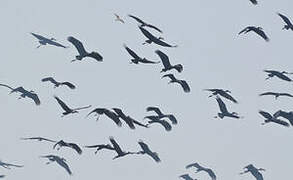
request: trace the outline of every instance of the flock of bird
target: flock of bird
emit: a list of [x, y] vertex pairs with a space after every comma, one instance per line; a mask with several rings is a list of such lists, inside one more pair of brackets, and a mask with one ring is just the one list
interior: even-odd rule
[[[132, 131], [138, 127], [147, 128], [154, 124], [159, 124], [167, 131], [171, 131], [173, 126], [177, 126], [178, 122], [175, 116], [169, 113], [163, 113], [159, 107], [151, 106], [146, 108], [146, 112], [152, 112], [152, 115], [147, 115], [142, 119], [148, 119], [147, 123], [141, 122], [127, 114], [121, 109], [116, 107], [110, 108], [97, 107], [87, 113], [86, 118], [93, 114], [95, 114], [97, 122], [103, 114], [116, 125], [121, 128], [123, 121]], [[85, 145], [81, 146], [77, 143], [69, 142], [62, 140], [53, 140], [42, 137], [31, 137], [21, 138], [21, 140], [36, 140], [40, 142], [45, 142], [52, 143], [52, 148], [58, 150], [64, 147], [70, 148], [80, 155], [83, 153], [83, 149], [95, 149], [95, 154], [104, 149], [116, 153], [112, 160], [129, 155], [148, 155], [156, 162], [162, 162], [157, 152], [152, 151], [148, 144], [141, 140], [138, 141], [139, 149], [134, 151], [123, 150], [114, 137], [110, 136], [108, 142], [92, 145]], [[131, 57], [130, 63], [137, 64], [149, 64], [156, 65], [161, 63], [163, 66], [160, 73], [166, 73], [160, 78], [169, 78], [169, 83], [175, 83], [179, 84], [185, 93], [189, 93], [191, 89], [189, 85], [185, 80], [177, 79], [173, 73], [168, 73], [174, 70], [180, 74], [183, 70], [183, 64], [172, 64], [167, 54], [160, 50], [154, 52], [158, 55], [159, 61], [152, 61], [147, 58], [139, 56], [137, 53], [125, 44], [122, 44], [124, 48]], [[229, 111], [224, 101], [224, 99], [235, 104], [239, 103], [231, 94], [231, 90], [219, 89], [203, 89], [211, 93], [208, 97], [214, 97], [219, 107], [220, 112], [214, 117], [222, 119], [226, 117], [238, 119], [245, 118], [236, 112]], [[139, 23], [138, 27], [142, 34], [147, 38], [142, 44], [156, 44], [163, 47], [176, 48], [178, 45], [172, 45], [164, 41], [164, 37], [157, 37], [151, 33], [148, 29], [153, 29], [159, 33], [163, 33], [161, 29], [151, 24], [145, 22], [139, 18], [133, 15], [127, 15]], [[288, 127], [293, 124], [293, 112], [287, 112], [279, 109], [274, 115], [260, 109], [259, 114], [266, 119], [262, 124], [273, 123]], [[92, 58], [98, 62], [102, 62], [104, 59], [102, 55], [95, 51], [88, 52], [84, 47], [82, 42], [74, 37], [70, 36], [66, 39], [77, 49], [78, 55], [70, 62], [81, 61], [87, 58]], [[17, 87], [12, 87], [6, 84], [0, 84], [1, 87], [5, 87], [10, 90], [10, 94], [15, 93], [20, 93], [18, 99], [25, 98], [29, 98], [37, 105], [41, 104], [38, 94], [32, 90], [28, 90], [21, 86]], [[61, 117], [77, 113], [81, 110], [91, 109], [91, 105], [79, 107], [71, 108], [55, 94], [54, 98], [63, 110]], [[52, 154], [39, 156], [48, 160], [47, 164], [55, 162], [61, 167], [65, 169], [68, 174], [73, 174], [66, 159], [57, 155]], [[38, 39], [39, 44], [37, 48], [48, 45], [64, 48], [71, 48], [57, 42], [55, 38], [47, 38], [41, 35], [32, 32], [31, 35]], [[276, 77], [284, 81], [291, 82], [292, 80], [288, 75], [293, 74], [285, 71], [267, 70], [263, 70], [268, 76], [266, 80]], [[75, 84], [65, 81], [58, 81], [51, 77], [44, 77], [41, 81], [53, 84], [55, 88], [64, 86], [72, 90], [76, 88]], [[212, 169], [201, 166], [199, 163], [193, 163], [186, 166], [186, 169], [196, 168], [195, 174], [202, 171], [207, 173], [212, 180], [216, 180], [216, 175]], [[249, 164], [243, 168], [246, 169], [239, 174], [244, 174], [249, 172], [258, 180], [263, 180], [263, 175], [259, 172], [265, 169], [253, 167], [255, 165]], [[249, 26], [239, 32], [239, 34], [245, 34], [252, 31], [261, 36], [264, 40], [269, 41], [269, 38], [261, 27]], [[290, 93], [264, 92], [258, 96], [274, 96], [276, 100], [279, 97], [293, 97]], [[288, 17], [278, 13], [285, 23], [283, 29], [289, 30], [293, 30], [293, 26]], [[14, 166], [20, 168], [24, 165], [19, 165], [7, 163], [0, 161], [0, 166], [9, 169]], [[195, 180], [187, 173], [178, 177], [187, 180]], [[126, 23], [118, 14], [114, 14], [117, 22]], [[255, 0], [250, 0], [255, 6], [259, 3]], [[4, 178], [6, 175], [0, 175], [0, 178]]]

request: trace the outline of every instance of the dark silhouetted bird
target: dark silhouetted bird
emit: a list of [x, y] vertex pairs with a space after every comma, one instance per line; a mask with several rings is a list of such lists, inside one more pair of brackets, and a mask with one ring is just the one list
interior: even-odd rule
[[260, 114], [265, 118], [266, 118], [262, 124], [263, 125], [267, 123], [273, 122], [284, 126], [287, 127], [289, 127], [289, 124], [286, 122], [282, 120], [277, 118], [278, 116], [279, 111], [278, 113], [278, 111], [272, 115], [270, 113], [260, 110], [259, 113]]
[[149, 44], [154, 43], [164, 47], [179, 47], [176, 45], [171, 45], [161, 40], [164, 38], [160, 37], [158, 38], [153, 35], [148, 31], [141, 26], [139, 26], [139, 28], [144, 35], [149, 39], [147, 40], [146, 40], [144, 44], [147, 43]]
[[232, 97], [229, 93], [230, 93], [232, 92], [228, 90], [218, 89], [203, 89], [206, 91], [211, 91], [212, 93], [213, 94], [208, 97], [211, 97], [217, 95], [219, 95], [235, 103], [238, 103], [236, 99]]
[[271, 70], [264, 70], [264, 72], [268, 73], [268, 77], [265, 79], [267, 80], [275, 76], [282, 80], [291, 82], [292, 80], [287, 76], [284, 74], [291, 74], [293, 73], [289, 73], [285, 71], [279, 72], [281, 71]]
[[137, 64], [141, 63], [148, 64], [156, 64], [160, 62], [156, 62], [145, 59], [147, 58], [142, 58], [140, 57], [132, 50], [124, 44], [124, 47], [127, 51], [133, 58], [132, 60], [131, 58], [131, 63]]
[[191, 178], [189, 174], [182, 174], [184, 175], [180, 175], [179, 177], [184, 179], [185, 180], [198, 180], [196, 179]]
[[68, 143], [62, 140], [61, 140], [57, 142], [53, 147], [54, 150], [57, 146], [57, 150], [58, 150], [62, 147], [68, 147], [74, 149], [78, 154], [82, 154], [82, 150], [77, 144], [73, 143]]
[[93, 113], [95, 113], [99, 115], [97, 118], [97, 120], [99, 119], [100, 115], [103, 115], [104, 114], [112, 120], [114, 121], [117, 126], [121, 127], [122, 125], [121, 121], [120, 121], [119, 117], [116, 113], [109, 110], [105, 108], [97, 108], [93, 110], [86, 116], [88, 116]]
[[86, 148], [96, 148], [95, 154], [97, 154], [97, 152], [103, 149], [114, 150], [116, 150], [109, 144], [101, 144], [97, 145], [83, 146]]
[[67, 86], [71, 89], [75, 89], [76, 88], [75, 85], [71, 84], [73, 83], [67, 82], [58, 82], [52, 77], [45, 77], [47, 78], [44, 78], [43, 77], [42, 82], [46, 82], [48, 81], [54, 84], [54, 88], [56, 88], [60, 86], [66, 85]]
[[24, 98], [27, 97], [31, 99], [35, 102], [36, 105], [40, 105], [40, 103], [41, 103], [39, 98], [37, 94], [33, 91], [31, 91], [33, 90], [29, 91], [26, 90], [22, 87], [13, 88], [9, 86], [4, 84], [0, 84], [0, 86], [3, 86], [8, 88], [11, 89], [10, 94], [16, 92], [17, 92], [21, 93], [20, 97], [18, 99]]
[[43, 45], [47, 45], [48, 44], [59, 47], [68, 48], [68, 46], [65, 46], [55, 41], [57, 40], [53, 38], [50, 38], [50, 39], [34, 33], [31, 33], [33, 36], [39, 40], [40, 45], [36, 47], [38, 48]]
[[11, 169], [11, 167], [18, 167], [19, 168], [24, 166], [22, 165], [17, 165], [3, 162], [0, 160], [0, 166], [7, 169]]
[[293, 95], [292, 95], [288, 93], [282, 93], [268, 92], [264, 92], [266, 93], [262, 93], [258, 96], [263, 96], [270, 95], [275, 96], [275, 100], [276, 99], [281, 96], [293, 97]]
[[134, 152], [126, 152], [122, 151], [121, 147], [119, 145], [114, 139], [113, 137], [110, 137], [110, 142], [112, 143], [113, 147], [115, 150], [117, 154], [113, 159], [113, 160], [124, 156], [126, 155], [133, 154], [137, 154]]
[[282, 20], [286, 23], [282, 29], [285, 30], [283, 29], [289, 30], [289, 29], [293, 31], [293, 26], [291, 22], [288, 17], [287, 17], [284, 15], [280, 13], [276, 13], [282, 18]]
[[216, 180], [216, 176], [212, 169], [208, 168], [206, 168], [202, 166], [197, 163], [192, 163], [194, 164], [190, 164], [186, 166], [186, 169], [193, 167], [197, 168], [196, 169], [196, 173], [200, 172], [201, 171], [205, 171], [210, 176], [212, 180]]
[[253, 31], [260, 36], [265, 40], [268, 42], [270, 40], [265, 33], [261, 27], [249, 26], [247, 27], [238, 33], [239, 35], [243, 33], [245, 34], [251, 31]]
[[151, 151], [148, 145], [141, 140], [138, 142], [138, 143], [142, 149], [142, 151], [139, 151], [138, 154], [146, 154], [153, 158], [156, 162], [160, 162], [161, 161], [158, 155], [158, 153]]
[[115, 112], [122, 120], [126, 122], [126, 123], [131, 129], [135, 129], [134, 123], [133, 123], [132, 119], [128, 118], [129, 117], [125, 115], [121, 109], [117, 108], [112, 108]]
[[50, 139], [49, 139], [41, 137], [31, 137], [29, 138], [19, 138], [22, 140], [31, 140], [44, 141], [55, 143], [58, 142]]
[[185, 92], [187, 93], [190, 92], [190, 88], [186, 81], [184, 80], [182, 80], [175, 78], [176, 77], [172, 74], [166, 74], [162, 76], [162, 78], [167, 77], [171, 78], [170, 79], [169, 83], [176, 83], [180, 84], [184, 91]]
[[281, 110], [277, 111], [275, 114], [276, 118], [281, 117], [285, 118], [285, 119], [289, 120], [290, 123], [292, 127], [293, 125], [293, 112], [292, 111], [288, 112]]
[[68, 107], [61, 99], [56, 96], [53, 97], [57, 100], [58, 103], [65, 112], [61, 113], [63, 114], [62, 117], [69, 114], [78, 113], [78, 110], [86, 109], [91, 107], [91, 105], [83, 107], [78, 108], [74, 108], [74, 109]]
[[152, 28], [156, 30], [161, 33], [163, 32], [158, 28], [152, 25], [145, 22], [139, 18], [135, 16], [131, 15], [127, 15], [130, 17], [134, 19], [142, 25], [139, 26], [144, 27], [146, 27], [144, 26]]
[[66, 159], [60, 157], [55, 155], [48, 155], [44, 156], [39, 156], [42, 158], [46, 158], [50, 161], [45, 164], [50, 164], [51, 162], [55, 162], [59, 165], [66, 170], [69, 175], [72, 175], [72, 173], [67, 163], [66, 164]]
[[155, 52], [160, 58], [164, 67], [161, 71], [161, 72], [165, 72], [170, 70], [173, 69], [177, 70], [179, 73], [183, 71], [183, 68], [182, 64], [171, 65], [170, 60], [169, 62], [169, 58], [166, 54], [159, 50], [156, 50]]
[[265, 171], [265, 169], [261, 168], [257, 168], [255, 167], [251, 164], [247, 165], [249, 166], [244, 167], [245, 171], [240, 173], [240, 174], [244, 174], [250, 172], [256, 179], [257, 180], [264, 180], [263, 176], [262, 175], [259, 171]]
[[70, 42], [75, 46], [79, 54], [79, 55], [76, 56], [76, 59], [75, 59], [70, 62], [73, 62], [77, 60], [81, 60], [86, 57], [90, 57], [96, 59], [98, 61], [103, 61], [103, 57], [98, 53], [94, 51], [90, 53], [87, 52], [84, 47], [82, 43], [77, 39], [71, 36], [70, 36], [66, 39]]
[[164, 118], [168, 118], [172, 123], [172, 124], [176, 124], [178, 123], [177, 120], [173, 114], [165, 114], [157, 107], [149, 106], [151, 107], [147, 107], [146, 111], [147, 109], [148, 112], [153, 111], [157, 114], [160, 119]]
[[217, 118], [218, 117], [222, 119], [225, 117], [229, 117], [238, 119], [241, 117], [235, 112], [230, 113], [227, 109], [227, 108], [225, 104], [219, 96], [217, 96], [216, 99], [219, 106], [221, 112], [217, 114], [219, 115], [214, 118]]
[[255, 5], [259, 4], [258, 3], [257, 0], [251, 0], [249, 1]]
[[155, 116], [146, 116], [145, 119], [150, 119], [150, 121], [148, 121], [149, 124], [158, 123], [162, 125], [165, 129], [166, 131], [170, 131], [172, 130], [172, 126], [165, 120], [161, 120], [159, 117]]

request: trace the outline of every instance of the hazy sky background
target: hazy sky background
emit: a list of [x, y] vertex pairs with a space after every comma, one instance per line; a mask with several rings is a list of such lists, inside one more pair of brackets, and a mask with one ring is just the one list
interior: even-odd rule
[[[258, 110], [265, 110], [273, 113], [280, 109], [289, 111], [293, 109], [293, 99], [280, 97], [276, 102], [273, 97], [258, 97], [259, 92], [272, 91], [293, 93], [293, 85], [275, 78], [265, 81], [266, 75], [262, 70], [271, 69], [293, 72], [292, 53], [293, 32], [282, 31], [283, 23], [276, 11], [293, 18], [293, 2], [289, 0], [269, 1], [261, 0], [256, 7], [247, 0], [208, 1], [202, 0], [170, 1], [137, 1], [133, 0], [117, 1], [112, 0], [104, 1], [84, 0], [68, 1], [52, 0], [48, 1], [30, 0], [25, 1], [3, 0], [0, 2], [1, 42], [1, 62], [0, 82], [16, 87], [20, 86], [38, 93], [42, 104], [38, 107], [29, 99], [18, 100], [16, 94], [8, 95], [9, 90], [3, 87], [0, 91], [2, 120], [0, 135], [0, 159], [6, 162], [24, 165], [26, 167], [7, 170], [1, 167], [0, 174], [7, 175], [6, 179], [40, 179], [44, 180], [59, 179], [105, 179], [176, 180], [180, 174], [189, 173], [192, 177], [204, 180], [210, 178], [204, 173], [196, 174], [184, 168], [188, 164], [194, 162], [213, 169], [219, 179], [235, 180], [254, 179], [251, 174], [239, 175], [243, 167], [251, 163], [267, 170], [263, 174], [266, 180], [291, 179], [293, 166], [292, 147], [293, 129], [273, 124], [261, 125], [263, 118], [258, 114]], [[61, 118], [62, 110], [52, 95], [57, 95], [71, 107], [77, 107], [90, 104], [94, 107], [121, 107], [124, 112], [141, 121], [144, 116], [150, 114], [144, 109], [148, 106], [159, 106], [165, 113], [174, 113], [180, 123], [167, 133], [160, 125], [153, 125], [148, 129], [138, 128], [131, 131], [125, 124], [121, 129], [103, 115], [97, 123], [94, 117], [85, 118], [89, 110]], [[161, 156], [162, 162], [157, 163], [147, 156], [127, 156], [113, 161], [114, 152], [102, 151], [96, 156], [93, 150], [84, 149], [84, 153], [80, 156], [70, 149], [53, 150], [51, 143], [30, 141], [20, 141], [19, 137], [39, 136], [86, 145], [108, 143], [109, 136], [114, 136], [123, 149], [131, 151], [139, 150], [138, 140], [142, 139]], [[130, 57], [123, 47], [124, 42], [140, 55], [151, 60], [159, 60], [154, 51], [159, 49], [169, 55], [171, 63], [182, 63], [185, 67], [181, 74], [174, 72], [177, 77], [185, 80], [191, 85], [191, 93], [184, 93], [180, 86], [167, 84], [168, 80], [161, 80], [160, 71], [163, 65], [139, 65], [129, 64]], [[238, 112], [246, 118], [239, 120], [226, 118], [222, 120], [212, 118], [219, 110], [215, 98], [208, 98], [209, 93], [201, 90], [207, 88], [222, 88], [231, 90], [234, 97], [240, 101], [238, 105], [225, 101], [229, 110]], [[140, 44], [146, 39], [138, 28], [136, 21], [126, 15], [132, 14], [161, 28], [166, 42], [179, 45], [179, 48], [166, 48], [153, 44], [144, 46]], [[104, 56], [104, 62], [100, 63], [88, 58], [81, 62], [70, 63], [77, 53], [76, 49], [65, 39], [69, 36], [73, 36], [82, 41], [89, 51], [96, 50]], [[70, 176], [55, 163], [46, 166], [47, 160], [39, 158], [39, 155], [55, 154], [66, 158], [74, 176]], [[38, 42], [29, 32], [33, 32], [49, 37], [53, 37], [70, 48], [66, 49], [50, 46], [46, 46], [36, 49]], [[248, 25], [262, 26], [271, 40], [268, 44], [253, 32], [239, 37], [237, 33]], [[54, 89], [52, 84], [39, 81], [46, 76], [52, 76], [61, 81], [69, 81], [77, 85], [77, 90], [71, 90], [65, 87]], [[125, 25], [115, 21], [114, 13], [118, 14], [126, 21]]]

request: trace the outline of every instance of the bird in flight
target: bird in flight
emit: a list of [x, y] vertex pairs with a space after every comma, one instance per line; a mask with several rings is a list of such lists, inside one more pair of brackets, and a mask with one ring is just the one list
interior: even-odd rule
[[67, 163], [66, 164], [66, 159], [63, 158], [55, 155], [48, 155], [44, 156], [40, 156], [40, 158], [46, 158], [50, 161], [45, 164], [51, 164], [49, 163], [55, 162], [59, 165], [66, 170], [69, 175], [72, 175], [72, 173]]
[[218, 97], [217, 95], [216, 100], [219, 106], [221, 112], [217, 114], [219, 115], [214, 117], [216, 118], [218, 117], [222, 119], [225, 117], [229, 117], [238, 119], [241, 118], [238, 114], [239, 113], [234, 112], [230, 113], [227, 109], [226, 105], [225, 104], [219, 96]]
[[187, 164], [186, 169], [193, 167], [197, 168], [196, 169], [196, 173], [201, 172], [199, 171], [203, 171], [207, 173], [208, 173], [208, 174], [211, 178], [212, 180], [216, 180], [216, 176], [212, 169], [203, 167], [204, 166], [199, 165], [199, 163], [193, 163], [188, 165]]
[[232, 97], [229, 93], [230, 93], [232, 92], [228, 90], [218, 89], [203, 89], [206, 91], [211, 91], [212, 93], [213, 94], [208, 97], [210, 97], [214, 96], [219, 95], [235, 103], [238, 103], [236, 99]]
[[146, 109], [147, 112], [153, 111], [157, 114], [158, 118], [162, 119], [163, 118], [168, 118], [174, 125], [178, 123], [177, 120], [173, 114], [164, 114], [160, 109], [160, 108], [152, 106], [148, 107]]
[[284, 80], [285, 81], [290, 81], [288, 82], [292, 81], [291, 78], [288, 77], [287, 74], [291, 74], [293, 73], [289, 73], [285, 71], [279, 72], [281, 71], [271, 70], [264, 70], [264, 72], [268, 73], [268, 77], [265, 79], [267, 80], [275, 76], [279, 78], [280, 79]]
[[139, 18], [135, 16], [131, 15], [127, 15], [130, 17], [134, 19], [142, 25], [139, 26], [143, 27], [147, 27], [152, 28], [156, 30], [161, 33], [163, 32], [158, 28], [153, 25], [149, 24], [145, 22]]
[[284, 15], [280, 13], [276, 13], [282, 18], [282, 20], [286, 23], [282, 29], [285, 30], [289, 30], [289, 29], [293, 31], [293, 25], [289, 19], [289, 18]]
[[251, 31], [255, 32], [257, 34], [263, 38], [264, 40], [268, 42], [270, 40], [263, 30], [262, 27], [249, 26], [247, 27], [238, 33], [239, 35], [243, 33], [245, 34]]
[[77, 144], [73, 143], [69, 143], [62, 140], [58, 141], [55, 145], [54, 143], [53, 150], [54, 148], [55, 150], [56, 146], [58, 151], [61, 147], [68, 147], [74, 149], [78, 154], [82, 154], [82, 150]]
[[49, 139], [41, 137], [31, 137], [27, 138], [19, 138], [22, 140], [31, 140], [44, 141], [55, 143], [56, 143], [56, 141]]
[[37, 46], [37, 48], [42, 47], [40, 46], [49, 44], [55, 46], [64, 48], [68, 48], [68, 46], [65, 46], [55, 41], [57, 40], [53, 38], [50, 38], [50, 39], [35, 33], [31, 33], [34, 37], [38, 39], [40, 44], [41, 45]]
[[95, 60], [99, 61], [103, 61], [103, 57], [98, 53], [94, 51], [93, 51], [90, 53], [87, 52], [84, 47], [82, 43], [77, 39], [71, 36], [70, 36], [66, 39], [74, 45], [77, 50], [79, 54], [79, 55], [76, 56], [76, 59], [72, 60], [71, 62], [77, 61], [77, 60], [81, 61], [83, 58], [88, 57], [94, 58]]
[[140, 151], [136, 154], [146, 154], [153, 158], [156, 162], [161, 162], [160, 157], [159, 159], [158, 153], [151, 151], [148, 145], [141, 140], [138, 142], [138, 143], [142, 150], [143, 151]]
[[104, 114], [112, 120], [113, 120], [115, 124], [119, 127], [123, 126], [122, 125], [122, 123], [119, 118], [119, 117], [116, 113], [105, 108], [97, 108], [93, 110], [87, 115], [87, 118], [90, 114], [95, 113], [96, 113], [97, 116], [98, 114], [97, 120], [99, 119], [100, 115], [103, 115]]
[[188, 93], [190, 92], [190, 88], [187, 82], [184, 80], [177, 79], [173, 74], [166, 74], [162, 76], [162, 78], [169, 77], [170, 79], [169, 83], [167, 84], [172, 83], [176, 83], [180, 84], [184, 91], [184, 92]]
[[289, 123], [287, 123], [287, 122], [280, 119], [278, 119], [279, 115], [280, 112], [278, 111], [272, 115], [269, 113], [265, 111], [260, 110], [259, 113], [261, 115], [265, 118], [267, 118], [263, 121], [265, 122], [261, 124], [264, 125], [268, 123], [272, 122], [285, 126], [285, 127], [289, 127]]
[[132, 50], [124, 44], [124, 47], [129, 54], [134, 58], [132, 60], [131, 58], [131, 63], [137, 64], [141, 63], [148, 64], [156, 64], [160, 62], [156, 62], [145, 59], [147, 58], [142, 58], [140, 57]]
[[44, 78], [40, 81], [45, 82], [50, 82], [54, 84], [54, 88], [58, 88], [57, 87], [65, 85], [66, 86], [70, 88], [70, 89], [74, 89], [76, 88], [75, 85], [69, 82], [60, 82], [56, 81], [53, 77], [48, 77]]
[[259, 4], [258, 3], [257, 0], [250, 0], [251, 3], [255, 5]]
[[7, 169], [11, 169], [11, 167], [16, 167], [20, 168], [24, 166], [22, 165], [17, 165], [3, 162], [0, 160], [0, 166]]
[[113, 160], [127, 155], [132, 154], [137, 154], [134, 152], [127, 152], [123, 151], [119, 145], [115, 140], [113, 137], [111, 137], [109, 138], [112, 145], [117, 154], [113, 159]]
[[0, 84], [0, 86], [6, 87], [10, 89], [10, 91], [11, 89], [10, 94], [16, 92], [17, 92], [21, 93], [19, 98], [18, 99], [24, 98], [27, 97], [31, 99], [35, 102], [36, 105], [40, 105], [40, 103], [41, 103], [39, 98], [37, 94], [33, 91], [32, 90], [30, 91], [25, 90], [24, 88], [20, 86], [21, 87], [13, 88], [9, 86], [4, 84]]
[[172, 130], [172, 126], [165, 120], [161, 120], [159, 117], [155, 116], [147, 116], [143, 119], [151, 119], [148, 121], [149, 125], [155, 123], [157, 123], [163, 126], [166, 131], [170, 131]]
[[275, 96], [276, 101], [278, 97], [282, 96], [289, 97], [293, 97], [293, 95], [292, 95], [288, 93], [283, 93], [269, 92], [265, 92], [258, 95], [261, 96], [267, 96], [268, 95]]
[[115, 17], [116, 17], [115, 21], [118, 21], [124, 24], [125, 22], [124, 21], [118, 14], [114, 13]]
[[263, 175], [259, 172], [261, 171], [265, 171], [265, 169], [261, 168], [257, 168], [255, 167], [251, 164], [250, 164], [245, 167], [243, 168], [245, 169], [244, 172], [239, 173], [242, 174], [240, 175], [250, 172], [256, 179], [257, 180], [264, 180]]
[[281, 110], [280, 110], [276, 112], [276, 118], [281, 117], [285, 118], [285, 119], [289, 120], [289, 121], [292, 127], [293, 125], [293, 112], [292, 111], [288, 112]]
[[65, 112], [61, 113], [64, 114], [60, 117], [62, 117], [69, 114], [77, 113], [80, 111], [78, 110], [86, 109], [91, 107], [91, 105], [83, 107], [75, 108], [73, 109], [68, 107], [61, 99], [56, 96], [53, 97], [57, 100], [58, 103]]
[[120, 118], [124, 121], [125, 121], [125, 122], [131, 129], [135, 129], [135, 126], [132, 119], [131, 118], [127, 118], [130, 116], [126, 116], [122, 110], [118, 108], [112, 108], [114, 111], [119, 117]]
[[100, 144], [96, 145], [84, 146], [86, 148], [96, 148], [95, 154], [99, 153], [97, 152], [103, 149], [111, 150], [115, 150], [114, 147], [109, 144]]
[[155, 52], [159, 57], [161, 60], [164, 67], [161, 71], [161, 72], [165, 72], [171, 70], [171, 69], [175, 69], [176, 71], [180, 73], [181, 72], [183, 71], [183, 65], [181, 64], [171, 65], [169, 58], [166, 54], [159, 50], [156, 50]]

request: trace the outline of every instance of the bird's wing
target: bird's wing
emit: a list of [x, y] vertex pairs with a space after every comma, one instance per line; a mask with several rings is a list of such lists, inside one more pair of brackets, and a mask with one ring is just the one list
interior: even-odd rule
[[30, 91], [27, 95], [28, 97], [32, 99], [35, 103], [36, 105], [40, 105], [41, 103], [39, 98], [37, 94], [35, 93], [30, 93]]
[[165, 129], [167, 131], [171, 131], [172, 129], [172, 127], [167, 121], [163, 120], [152, 120], [147, 123], [151, 124], [154, 123], [158, 123], [162, 125]]
[[285, 80], [286, 81], [291, 81], [291, 79], [287, 76], [282, 73], [276, 73], [275, 75], [281, 79]]
[[59, 157], [58, 158], [57, 160], [56, 158], [56, 162], [67, 171], [69, 175], [72, 175], [72, 173], [68, 165], [65, 161], [65, 160]]
[[259, 94], [259, 96], [270, 95], [276, 95], [276, 93], [272, 92], [267, 92]]
[[288, 93], [281, 93], [278, 95], [283, 96], [293, 97], [293, 95], [292, 95]]
[[79, 110], [86, 109], [91, 107], [91, 105], [86, 106], [77, 108], [72, 109], [74, 110]]
[[128, 117], [130, 116], [126, 116], [126, 118], [123, 118], [123, 119], [131, 129], [135, 129], [135, 127], [132, 119], [130, 118]]
[[274, 122], [281, 125], [288, 127], [291, 125], [285, 121], [278, 119], [273, 121]]
[[136, 53], [124, 44], [124, 47], [131, 56], [135, 59], [141, 59]]
[[195, 179], [191, 178], [189, 174], [184, 174], [180, 176], [178, 176], [184, 179], [185, 180], [193, 180]]
[[188, 165], [185, 167], [187, 169], [193, 167], [197, 168], [201, 168], [201, 166], [197, 163], [193, 163]]
[[238, 33], [238, 35], [239, 35], [245, 32], [245, 34], [248, 30], [248, 27], [245, 28]]
[[211, 178], [212, 180], [216, 180], [216, 176], [214, 172], [210, 169], [208, 169], [207, 172]]
[[283, 20], [287, 25], [292, 25], [291, 21], [288, 19], [290, 18], [288, 18], [284, 15], [280, 13], [277, 13]]
[[146, 110], [147, 112], [152, 111], [153, 111], [159, 115], [163, 115], [163, 114], [159, 108], [157, 107], [149, 106], [151, 107], [147, 107]]
[[177, 124], [178, 122], [174, 115], [170, 114], [166, 116], [168, 117], [168, 118], [172, 123], [173, 124]]
[[75, 89], [76, 88], [75, 85], [69, 82], [62, 82], [61, 84], [68, 86], [70, 89]]
[[35, 37], [40, 40], [49, 40], [49, 39], [37, 34], [31, 32], [31, 34]]
[[220, 97], [216, 97], [216, 99], [217, 101], [221, 112], [228, 112], [227, 108], [225, 104]]
[[260, 110], [259, 113], [260, 114], [267, 119], [272, 119], [273, 118], [271, 114], [267, 112]]
[[60, 106], [61, 106], [64, 111], [69, 112], [73, 110], [71, 109], [60, 99], [56, 96], [53, 97], [57, 100], [57, 101]]
[[160, 162], [161, 161], [157, 153], [156, 152], [152, 152], [147, 144], [142, 141], [140, 141], [138, 142], [140, 146], [146, 154], [147, 154], [153, 158], [156, 162]]
[[106, 116], [113, 120], [117, 126], [121, 127], [122, 126], [122, 122], [120, 121], [119, 117], [116, 113], [111, 111], [107, 109], [105, 109], [105, 112], [104, 112]]
[[97, 52], [94, 51], [92, 52], [89, 54], [88, 53], [88, 57], [91, 57], [97, 60], [98, 61], [103, 61], [103, 59], [102, 55], [101, 55]]
[[9, 93], [19, 92], [22, 93], [27, 93], [27, 91], [22, 87], [18, 87], [14, 89]]
[[255, 5], [259, 4], [258, 3], [257, 0], [249, 0]]
[[156, 50], [155, 52], [160, 58], [165, 68], [169, 68], [171, 65], [169, 59], [169, 58], [166, 54], [159, 50]]
[[77, 144], [73, 143], [68, 143], [69, 146], [75, 150], [78, 154], [82, 154], [82, 150]]
[[47, 43], [58, 47], [68, 48], [68, 46], [65, 46], [59, 43], [49, 39]]
[[28, 138], [19, 138], [22, 140], [36, 140], [43, 141], [54, 142], [55, 144], [56, 141], [49, 139], [41, 137], [32, 137]]
[[48, 81], [54, 84], [58, 84], [58, 82], [52, 77], [47, 77], [45, 78], [44, 78], [40, 81], [44, 82]]
[[82, 43], [77, 39], [71, 36], [70, 36], [66, 39], [73, 44], [76, 48], [80, 55], [86, 55], [87, 53], [87, 52], [84, 47]]
[[6, 87], [12, 90], [15, 90], [13, 88], [9, 86], [4, 84], [0, 84], [0, 86]]
[[118, 154], [123, 154], [123, 152], [119, 145], [118, 144], [113, 137], [110, 137], [110, 141], [112, 144], [115, 150]]
[[190, 92], [190, 88], [188, 84], [185, 80], [180, 80], [179, 83], [182, 87], [185, 93], [186, 91], [186, 93]]
[[146, 24], [146, 23], [137, 17], [132, 15], [127, 15], [130, 17], [134, 19], [138, 22], [144, 25]]
[[154, 41], [158, 40], [158, 38], [153, 35], [148, 31], [141, 26], [139, 26], [139, 27], [141, 31], [149, 40]]
[[166, 74], [162, 76], [162, 78], [167, 77], [168, 77], [173, 81], [177, 81], [177, 80], [173, 74]]
[[257, 33], [259, 35], [265, 40], [266, 40], [268, 43], [269, 39], [263, 30], [257, 29], [253, 29], [253, 31]]
[[235, 99], [228, 93], [224, 91], [221, 91], [220, 95], [223, 97], [225, 97], [225, 98], [230, 100], [235, 103], [238, 103], [236, 99]]
[[146, 26], [154, 29], [161, 33], [162, 33], [162, 30], [161, 30], [155, 26], [150, 24], [147, 24]]

